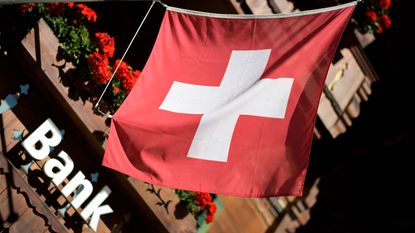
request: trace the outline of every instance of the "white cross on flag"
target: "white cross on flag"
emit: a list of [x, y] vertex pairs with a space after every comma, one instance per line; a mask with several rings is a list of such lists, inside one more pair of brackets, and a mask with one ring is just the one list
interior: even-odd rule
[[301, 195], [308, 162], [318, 103], [328, 69], [343, 31], [355, 6], [350, 4], [323, 11], [287, 15], [265, 16], [232, 16], [211, 14], [205, 15], [199, 12], [181, 12], [173, 7], [167, 9], [153, 50], [139, 80], [121, 107], [114, 116], [103, 164], [131, 176], [153, 184], [179, 189], [254, 197], [289, 195]]

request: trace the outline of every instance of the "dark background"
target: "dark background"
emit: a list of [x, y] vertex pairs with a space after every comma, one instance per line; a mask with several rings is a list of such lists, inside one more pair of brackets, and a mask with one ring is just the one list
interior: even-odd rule
[[415, 190], [413, 186], [415, 182], [415, 120], [414, 116], [415, 96], [415, 77], [413, 70], [415, 65], [414, 52], [414, 38], [411, 34], [414, 27], [414, 10], [412, 1], [394, 0], [390, 9], [390, 16], [392, 20], [392, 26], [381, 35], [377, 36], [376, 41], [368, 46], [365, 50], [380, 79], [372, 87], [373, 92], [367, 103], [362, 103], [362, 110], [360, 115], [346, 133], [333, 140], [313, 143], [313, 150], [310, 161], [309, 174], [321, 176], [320, 189], [317, 203], [311, 211], [311, 219], [307, 225], [299, 229], [299, 233], [314, 232], [331, 232], [335, 233], [358, 232], [415, 232]]

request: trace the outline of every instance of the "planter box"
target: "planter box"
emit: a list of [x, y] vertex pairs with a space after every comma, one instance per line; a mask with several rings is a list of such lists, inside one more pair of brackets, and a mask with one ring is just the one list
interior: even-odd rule
[[363, 48], [367, 47], [370, 44], [375, 41], [376, 38], [375, 37], [372, 33], [361, 33], [356, 29], [355, 28], [354, 33], [360, 44]]

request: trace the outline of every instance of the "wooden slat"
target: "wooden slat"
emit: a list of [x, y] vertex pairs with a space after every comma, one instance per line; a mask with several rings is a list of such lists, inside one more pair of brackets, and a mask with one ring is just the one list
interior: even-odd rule
[[19, 141], [13, 139], [13, 133], [15, 129], [23, 131], [23, 135], [27, 135], [27, 131], [24, 126], [12, 111], [8, 111], [1, 115], [0, 116], [1, 117], [2, 117], [4, 128], [4, 138], [6, 145], [6, 150], [5, 150], [0, 146], [0, 153], [4, 153], [12, 149], [15, 145], [19, 143]]
[[0, 168], [6, 173], [10, 173], [13, 178], [13, 183], [15, 187], [19, 189], [19, 193], [24, 193], [27, 195], [27, 199], [30, 203], [30, 206], [36, 209], [36, 212], [45, 217], [53, 230], [57, 232], [66, 232], [68, 231], [57, 218], [54, 214], [50, 212], [50, 210], [43, 201], [33, 190], [25, 180], [21, 176], [17, 170], [13, 166], [9, 172], [9, 165], [7, 160], [4, 155], [0, 153]]
[[0, 194], [5, 190], [7, 186], [6, 177], [6, 176], [1, 174], [1, 171], [0, 173]]
[[[16, 190], [10, 187], [9, 186], [10, 190], [11, 198], [7, 190], [0, 194], [0, 216], [2, 221], [6, 223], [6, 227], [11, 224], [6, 222], [8, 222], [8, 218], [11, 212], [11, 211], [17, 215], [19, 219], [29, 207], [27, 205], [23, 196], [24, 195], [18, 194]], [[9, 203], [10, 199], [12, 200], [12, 208]], [[13, 208], [12, 210], [10, 209]]]
[[38, 216], [29, 208], [22, 216], [20, 216], [18, 220], [10, 227], [9, 232], [12, 233], [16, 233], [31, 232], [35, 233], [36, 232], [43, 232], [47, 230], [47, 228], [44, 223], [43, 219]]

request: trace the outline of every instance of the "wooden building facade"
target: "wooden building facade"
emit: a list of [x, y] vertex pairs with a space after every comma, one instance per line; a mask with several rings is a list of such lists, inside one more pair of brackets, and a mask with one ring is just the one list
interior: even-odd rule
[[[8, 96], [14, 96], [16, 104], [0, 114], [0, 232], [86, 232], [93, 231], [90, 226], [91, 219], [83, 219], [81, 214], [86, 205], [106, 186], [112, 191], [102, 204], [110, 206], [113, 212], [100, 215], [97, 232], [197, 232], [196, 220], [182, 208], [174, 190], [152, 186], [101, 166], [101, 162], [110, 118], [94, 113], [92, 103], [76, 97], [62, 77], [72, 66], [56, 59], [59, 42], [42, 19], [26, 36], [9, 50], [0, 49], [0, 99], [4, 101]], [[320, 101], [319, 122], [315, 129], [316, 140], [339, 135], [352, 125], [352, 119], [358, 116], [360, 102], [367, 100], [371, 92], [370, 85], [378, 78], [365, 57], [362, 47], [368, 41], [351, 29], [347, 31], [337, 56], [328, 74], [325, 90]], [[210, 226], [198, 231], [221, 232], [294, 232], [298, 226], [306, 224], [310, 216], [310, 210], [317, 200], [319, 179], [309, 182], [304, 197], [254, 198], [241, 198], [229, 196], [218, 196], [225, 206]], [[254, 1], [217, 0], [207, 3], [172, 1], [166, 1], [170, 5], [197, 10], [222, 13], [257, 14], [296, 11], [296, 4], [283, 0], [258, 0]], [[63, 136], [62, 142], [52, 149], [48, 158], [36, 161], [23, 149], [21, 142], [25, 139], [48, 118], [60, 129]], [[72, 159], [74, 164], [73, 170], [63, 183], [56, 187], [46, 176], [43, 168], [45, 163], [52, 158], [56, 158], [61, 151], [65, 151]], [[132, 54], [128, 63], [143, 65], [150, 50], [161, 18], [163, 8], [156, 8], [143, 38], [136, 41], [136, 47], [144, 47], [143, 54]], [[80, 208], [76, 208], [71, 204], [81, 190], [77, 190], [66, 197], [62, 193], [62, 189], [77, 175], [79, 170], [92, 185], [94, 191]], [[112, 7], [114, 3], [107, 5], [93, 4], [100, 12], [107, 13], [109, 8], [123, 10], [120, 6]], [[135, 10], [127, 7], [120, 20], [133, 16]], [[120, 42], [121, 46], [126, 45], [127, 38]], [[155, 195], [151, 190], [159, 191], [159, 196]], [[145, 39], [148, 34], [151, 39]], [[122, 33], [123, 27], [118, 33]]]

